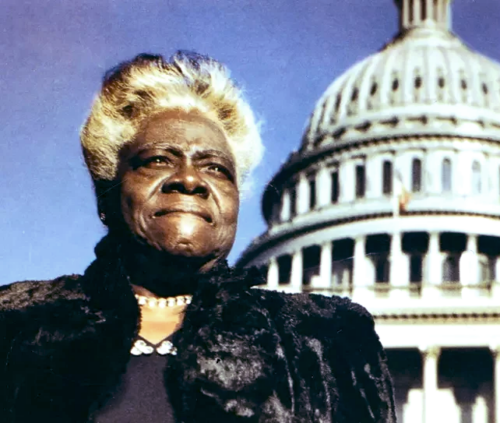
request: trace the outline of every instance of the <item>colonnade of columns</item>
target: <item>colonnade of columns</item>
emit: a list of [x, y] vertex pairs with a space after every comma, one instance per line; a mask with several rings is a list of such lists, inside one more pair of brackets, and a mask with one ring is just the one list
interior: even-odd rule
[[[411, 191], [421, 200], [425, 200], [427, 194], [434, 196], [442, 193], [454, 197], [462, 202], [467, 195], [480, 203], [491, 204], [491, 199], [497, 197], [500, 180], [498, 176], [498, 157], [464, 151], [457, 151], [443, 147], [442, 151], [426, 154], [423, 148], [420, 153], [400, 151], [396, 154], [385, 151], [375, 154], [371, 152], [364, 158], [358, 155], [343, 158], [335, 163], [313, 166], [303, 170], [288, 179], [287, 184], [280, 188], [281, 192], [280, 199], [273, 205], [272, 218], [273, 224], [288, 222], [296, 216], [305, 214], [335, 204], [350, 206], [357, 200], [370, 200], [370, 210], [375, 204], [379, 211], [387, 211], [387, 207], [393, 199], [393, 193], [399, 194], [395, 187], [402, 184], [407, 191]], [[422, 179], [427, 170], [441, 174], [431, 181]], [[384, 163], [391, 163], [389, 177], [384, 184]], [[412, 171], [415, 160], [419, 163], [418, 178]], [[355, 169], [359, 166], [364, 167], [363, 176], [358, 176]], [[361, 182], [364, 187], [360, 196], [357, 190], [357, 185]], [[493, 176], [491, 183], [487, 183], [487, 176]], [[443, 163], [449, 163], [449, 167], [445, 167]]]
[[[402, 245], [403, 233], [397, 232], [392, 235], [391, 246], [388, 255], [390, 266], [389, 281], [387, 285], [391, 298], [398, 298], [409, 297], [412, 284], [410, 282], [410, 255], [403, 250]], [[422, 296], [426, 298], [440, 296], [442, 282], [444, 277], [443, 273], [444, 261], [448, 254], [440, 250], [439, 232], [430, 232], [427, 252], [423, 255], [422, 268]], [[466, 235], [466, 248], [460, 255], [457, 272], [460, 280], [452, 281], [461, 283], [457, 287], [461, 289], [464, 297], [483, 295], [478, 285], [483, 282], [480, 277], [480, 256], [478, 252], [478, 236], [474, 234]], [[363, 235], [355, 238], [352, 259], [352, 282], [353, 296], [366, 298], [375, 295], [375, 280], [368, 267], [370, 263], [366, 250], [366, 244], [367, 236]], [[319, 265], [318, 275], [314, 276], [308, 289], [326, 290], [330, 288], [335, 289], [332, 285], [332, 276], [334, 265], [332, 253], [335, 248], [335, 240], [320, 244]], [[297, 249], [291, 256], [291, 275], [287, 285], [291, 289], [297, 291], [302, 289], [304, 266], [302, 249]], [[279, 283], [279, 271], [277, 259], [273, 257], [268, 264], [268, 289], [278, 289]], [[496, 262], [496, 280], [500, 275], [500, 256]], [[494, 284], [492, 295], [500, 297], [500, 289]]]
[[[433, 345], [420, 347], [420, 351], [422, 355], [422, 382], [423, 394], [422, 398], [423, 412], [423, 423], [442, 423], [442, 413], [439, 412], [440, 408], [438, 393], [439, 358], [441, 353], [441, 347]], [[494, 372], [493, 384], [494, 392], [493, 400], [494, 402], [493, 418], [492, 423], [500, 423], [500, 345], [490, 347], [493, 356]], [[488, 416], [481, 416], [481, 421], [486, 421]], [[484, 410], [484, 414], [487, 414], [487, 410]]]

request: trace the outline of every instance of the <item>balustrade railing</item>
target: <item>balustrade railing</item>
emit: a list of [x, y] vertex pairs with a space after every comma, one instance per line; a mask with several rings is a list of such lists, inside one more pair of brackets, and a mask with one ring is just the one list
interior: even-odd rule
[[[425, 282], [413, 282], [402, 285], [396, 285], [385, 282], [376, 283], [363, 286], [354, 286], [351, 284], [338, 285], [327, 287], [315, 287], [314, 284], [302, 286], [302, 291], [327, 295], [336, 295], [352, 297], [363, 292], [367, 295], [373, 298], [387, 298], [396, 297], [417, 299], [436, 298], [489, 298], [498, 297], [500, 300], [500, 281], [487, 281], [479, 283], [472, 283], [450, 282], [447, 281], [436, 284]], [[288, 291], [290, 287], [288, 284], [283, 284], [278, 287], [278, 290]]]

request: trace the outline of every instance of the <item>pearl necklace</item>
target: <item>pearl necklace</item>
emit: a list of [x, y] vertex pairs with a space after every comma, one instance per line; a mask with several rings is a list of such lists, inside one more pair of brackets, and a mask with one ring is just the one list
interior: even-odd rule
[[174, 297], [162, 298], [156, 298], [143, 296], [135, 294], [135, 297], [138, 301], [138, 305], [146, 305], [153, 309], [157, 307], [161, 308], [179, 306], [187, 305], [191, 303], [192, 295], [186, 295]]

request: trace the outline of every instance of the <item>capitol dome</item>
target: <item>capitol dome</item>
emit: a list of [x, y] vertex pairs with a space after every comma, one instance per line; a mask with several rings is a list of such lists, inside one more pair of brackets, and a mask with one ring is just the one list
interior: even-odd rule
[[348, 70], [331, 84], [317, 104], [302, 143], [302, 151], [326, 148], [333, 143], [356, 142], [384, 137], [406, 137], [412, 134], [426, 135], [431, 134], [468, 136], [500, 141], [500, 64], [471, 50], [449, 30], [448, 7], [439, 8], [441, 2], [434, 1], [435, 9], [429, 9], [430, 16], [409, 14], [410, 2], [400, 0], [399, 5], [401, 13], [401, 33], [379, 52], [365, 59]]
[[500, 64], [469, 49], [450, 29], [450, 0], [398, 0], [400, 32], [377, 53], [358, 63], [335, 80], [319, 100], [308, 123], [299, 149], [291, 154], [266, 187], [261, 207], [268, 228], [248, 246], [237, 263], [241, 266], [257, 266], [268, 276], [263, 288], [295, 293], [302, 292], [347, 296], [362, 304], [373, 314], [382, 343], [387, 350], [396, 393], [398, 422], [500, 422], [500, 203]]

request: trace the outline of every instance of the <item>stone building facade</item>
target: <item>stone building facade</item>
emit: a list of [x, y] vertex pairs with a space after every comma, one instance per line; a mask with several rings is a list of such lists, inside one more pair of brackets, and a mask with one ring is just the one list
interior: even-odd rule
[[249, 245], [238, 264], [257, 265], [267, 273], [267, 288], [293, 292], [303, 291], [348, 296], [367, 307], [376, 318], [377, 330], [387, 351], [396, 389], [399, 422], [420, 422], [500, 422], [500, 65], [468, 48], [451, 30], [450, 0], [396, 0], [400, 18], [400, 32], [380, 51], [357, 64], [334, 81], [317, 103], [298, 151], [293, 153], [267, 186], [263, 196], [263, 213], [269, 229]]

